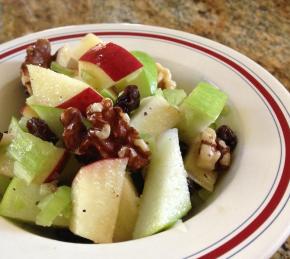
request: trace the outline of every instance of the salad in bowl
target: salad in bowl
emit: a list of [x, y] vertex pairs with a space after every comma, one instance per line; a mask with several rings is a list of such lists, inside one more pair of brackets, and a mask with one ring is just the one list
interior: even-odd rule
[[238, 139], [230, 124], [223, 124], [223, 116], [230, 112], [227, 95], [211, 82], [201, 81], [188, 93], [178, 86], [166, 64], [157, 63], [151, 55], [142, 51], [129, 51], [114, 42], [104, 42], [93, 34], [87, 34], [74, 46], [65, 45], [52, 54], [49, 40], [40, 39], [26, 49], [26, 57], [21, 67], [21, 81], [27, 94], [26, 105], [20, 110], [21, 118], [13, 117], [6, 132], [1, 133], [0, 150], [0, 215], [7, 218], [46, 228], [62, 229], [89, 242], [100, 243], [120, 242], [149, 236], [167, 229], [185, 220], [193, 215], [193, 209], [206, 200], [213, 191], [219, 177], [225, 173], [231, 165]]

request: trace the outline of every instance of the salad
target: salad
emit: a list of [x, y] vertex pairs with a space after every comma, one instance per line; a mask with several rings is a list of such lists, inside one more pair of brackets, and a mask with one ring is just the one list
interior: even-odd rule
[[186, 218], [197, 204], [205, 200], [213, 190], [217, 180], [230, 166], [234, 150], [237, 144], [237, 137], [229, 125], [221, 125], [220, 118], [229, 111], [226, 94], [208, 82], [199, 82], [191, 92], [187, 93], [176, 84], [169, 69], [157, 62], [147, 53], [140, 51], [129, 51], [114, 42], [105, 43], [93, 34], [86, 34], [76, 46], [65, 45], [52, 55], [49, 40], [40, 39], [26, 49], [27, 55], [21, 67], [21, 80], [27, 95], [26, 104], [22, 109], [20, 119], [13, 116], [7, 132], [0, 134], [0, 216], [51, 229], [64, 229], [75, 235], [97, 243], [107, 243], [124, 241], [149, 236], [172, 227], [177, 222]]

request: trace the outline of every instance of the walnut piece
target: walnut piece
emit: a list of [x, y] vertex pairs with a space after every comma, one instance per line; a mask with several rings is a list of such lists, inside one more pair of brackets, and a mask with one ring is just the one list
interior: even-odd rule
[[157, 70], [158, 74], [157, 81], [158, 83], [158, 87], [164, 89], [175, 89], [176, 87], [176, 82], [172, 80], [172, 75], [169, 69], [165, 67], [159, 63], [156, 63]]
[[[64, 126], [64, 130], [63, 137], [66, 148], [85, 159], [86, 156], [90, 158], [94, 156], [95, 160], [109, 158], [128, 158], [128, 166], [133, 172], [147, 166], [149, 162], [150, 151], [147, 145], [140, 137], [138, 131], [129, 125], [129, 118], [123, 112], [121, 108], [117, 107], [113, 107], [113, 102], [109, 99], [104, 99], [99, 103], [94, 103], [87, 107], [86, 115], [86, 119], [90, 122], [91, 126], [87, 129], [84, 125], [82, 116], [80, 111], [75, 108], [68, 108], [62, 113], [61, 120]], [[93, 162], [89, 158], [88, 161]]]

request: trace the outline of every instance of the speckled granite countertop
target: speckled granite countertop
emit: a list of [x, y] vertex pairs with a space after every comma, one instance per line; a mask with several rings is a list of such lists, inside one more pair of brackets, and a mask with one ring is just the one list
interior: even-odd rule
[[[103, 23], [126, 22], [157, 25], [182, 30], [206, 37], [227, 45], [237, 50], [251, 58], [263, 66], [283, 83], [286, 88], [290, 91], [290, 0], [278, 0], [274, 1], [268, 0], [255, 1], [241, 0], [208, 0], [204, 1], [182, 0], [170, 0], [166, 1], [158, 0], [139, 1], [127, 0], [84, 0], [80, 1], [66, 0], [59, 1], [55, 0], [0, 0], [0, 43], [33, 32], [49, 28], [66, 25], [90, 23]], [[290, 258], [290, 237], [288, 240], [272, 258]]]

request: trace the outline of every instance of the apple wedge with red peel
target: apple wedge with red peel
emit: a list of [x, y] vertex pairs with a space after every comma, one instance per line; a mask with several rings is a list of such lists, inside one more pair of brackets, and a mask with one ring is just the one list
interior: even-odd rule
[[125, 176], [125, 172], [128, 159], [105, 159], [93, 163], [81, 168], [81, 169], [76, 176], [72, 184], [72, 207], [73, 209], [70, 226], [70, 230], [75, 234], [84, 237], [93, 241], [96, 243], [111, 243], [113, 240], [114, 231], [117, 220], [121, 194]]
[[28, 65], [29, 74], [31, 79], [31, 84], [33, 95], [32, 94], [33, 100], [29, 103], [44, 105], [46, 106], [63, 108], [74, 107], [84, 111], [85, 108], [92, 103], [99, 102], [104, 98], [99, 94], [88, 85], [81, 81], [67, 76], [62, 74], [57, 73], [51, 70], [32, 65]]
[[91, 49], [79, 58], [79, 71], [81, 78], [83, 73], [86, 73], [95, 78], [96, 84], [93, 86], [99, 89], [104, 89], [110, 87], [118, 82], [135, 73], [140, 73], [143, 66], [132, 54], [125, 49], [118, 45], [110, 42], [105, 45], [104, 44], [100, 44]]
[[21, 112], [20, 112], [22, 116], [27, 118], [38, 117], [37, 113], [28, 105], [26, 104], [21, 110]]
[[82, 113], [85, 113], [88, 106], [93, 103], [100, 102], [104, 98], [96, 92], [96, 91], [91, 88], [88, 88], [76, 95], [70, 99], [57, 106], [57, 108], [65, 109], [70, 107], [74, 107], [79, 109]]

